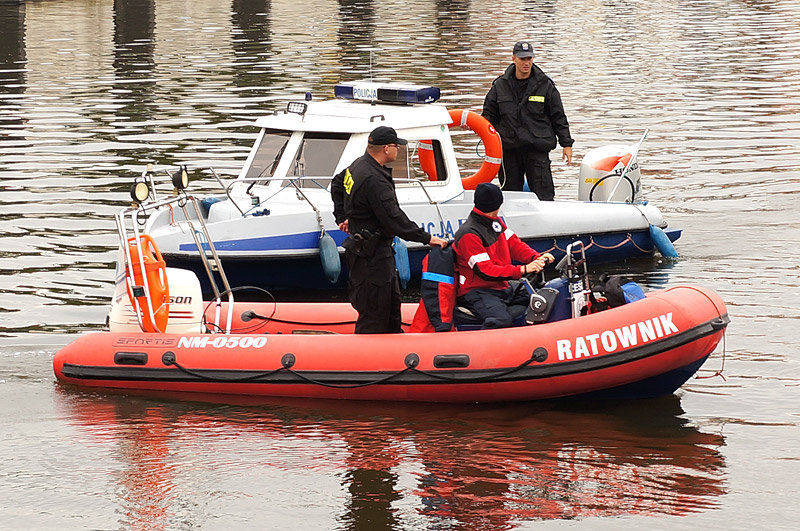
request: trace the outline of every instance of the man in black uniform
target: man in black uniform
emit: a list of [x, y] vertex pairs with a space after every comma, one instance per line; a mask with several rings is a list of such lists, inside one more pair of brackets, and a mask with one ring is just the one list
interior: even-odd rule
[[528, 42], [521, 41], [514, 44], [512, 62], [503, 75], [495, 79], [485, 99], [482, 115], [491, 123], [501, 136], [503, 151], [502, 171], [505, 175], [504, 190], [519, 191], [523, 189], [523, 175], [526, 176], [530, 190], [536, 193], [540, 200], [553, 201], [555, 194], [550, 165], [549, 152], [556, 148], [556, 139], [563, 148], [563, 159], [569, 164], [572, 159], [572, 146], [574, 142], [570, 135], [569, 126], [563, 107], [560, 94], [552, 80], [539, 68], [533, 64], [533, 49]]
[[369, 134], [367, 152], [352, 163], [349, 168], [334, 177], [331, 187], [335, 219], [341, 230], [351, 235], [343, 242], [346, 261], [349, 269], [348, 294], [351, 303], [359, 314], [354, 333], [401, 333], [401, 296], [399, 278], [395, 265], [392, 243], [395, 236], [425, 244], [443, 246], [448, 242], [426, 232], [409, 219], [399, 206], [390, 169], [384, 165], [397, 159], [399, 145], [405, 145], [408, 141], [397, 137], [396, 131], [392, 127], [379, 126]]

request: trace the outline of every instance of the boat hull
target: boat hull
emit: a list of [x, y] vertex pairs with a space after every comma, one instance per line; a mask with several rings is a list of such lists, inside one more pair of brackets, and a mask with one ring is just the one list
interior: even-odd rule
[[[95, 332], [81, 337], [54, 356], [54, 371], [59, 381], [80, 387], [201, 393], [360, 400], [450, 402], [510, 402], [569, 397], [638, 398], [671, 394], [690, 378], [717, 346], [729, 321], [725, 305], [714, 292], [691, 286], [684, 286], [652, 293], [646, 299], [592, 315], [545, 324], [499, 330], [479, 330], [438, 334], [352, 335], [354, 313], [347, 303], [235, 303], [230, 334], [158, 334]], [[404, 321], [409, 323], [417, 305], [404, 305]]]

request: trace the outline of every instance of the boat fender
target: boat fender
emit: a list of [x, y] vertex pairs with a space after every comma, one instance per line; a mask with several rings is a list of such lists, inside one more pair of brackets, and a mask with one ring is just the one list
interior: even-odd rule
[[399, 276], [401, 287], [405, 289], [410, 279], [410, 265], [407, 247], [404, 241], [398, 237], [394, 237], [392, 245], [394, 251], [395, 263]]
[[[502, 160], [502, 142], [500, 136], [489, 121], [478, 113], [464, 109], [450, 109], [449, 114], [453, 123], [450, 127], [458, 127], [476, 132], [484, 145], [485, 153], [484, 160], [481, 166], [475, 174], [462, 178], [463, 189], [474, 190], [478, 184], [491, 181], [498, 173]], [[431, 181], [438, 181], [435, 158], [430, 140], [422, 140], [418, 151], [418, 155], [421, 169], [426, 173]]]
[[650, 223], [649, 227], [651, 238], [655, 246], [664, 258], [678, 258], [678, 254], [669, 238], [662, 229]]
[[[150, 333], [165, 332], [169, 316], [169, 290], [165, 262], [154, 240], [148, 234], [142, 234], [138, 240], [134, 237], [128, 239], [128, 247], [131, 259], [131, 269], [126, 268], [126, 276], [130, 277], [130, 269], [133, 271], [133, 287], [127, 282], [127, 294], [134, 309], [138, 305], [140, 312], [142, 331]], [[148, 298], [152, 306], [153, 312], [152, 318], [148, 309]], [[145, 278], [146, 278], [148, 292], [144, 293]], [[141, 266], [144, 262], [144, 276]]]
[[321, 263], [325, 275], [331, 283], [336, 283], [339, 277], [341, 270], [341, 262], [337, 246], [334, 240], [328, 233], [323, 231], [318, 243], [319, 247]]

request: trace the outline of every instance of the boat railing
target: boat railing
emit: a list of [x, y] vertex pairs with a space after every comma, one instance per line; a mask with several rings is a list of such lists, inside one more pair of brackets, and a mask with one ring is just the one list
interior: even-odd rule
[[[294, 178], [284, 177], [264, 177], [238, 178], [227, 184], [224, 183], [212, 169], [210, 170], [215, 178], [223, 188], [228, 198], [235, 204], [237, 209], [244, 215], [271, 199], [283, 190], [290, 187], [294, 188], [299, 199], [304, 199], [315, 212], [321, 211], [311, 200], [298, 183], [309, 180], [314, 181], [320, 189], [325, 189], [312, 178], [305, 176], [299, 176]], [[262, 183], [266, 181], [287, 181], [287, 183], [278, 190], [263, 200], [251, 193], [252, 203], [251, 208], [246, 211], [242, 210], [233, 198], [230, 191], [238, 184], [245, 183]], [[426, 187], [424, 180], [413, 178], [393, 178], [394, 183], [408, 183], [419, 186], [424, 193], [429, 203], [435, 206], [439, 211], [439, 203], [433, 199]], [[441, 212], [439, 212], [439, 217], [443, 219]]]
[[[244, 217], [250, 213], [258, 210], [261, 205], [267, 202], [286, 188], [293, 187], [298, 198], [306, 202], [315, 213], [321, 234], [324, 235], [325, 229], [321, 210], [303, 190], [299, 183], [310, 178], [306, 176], [300, 176], [293, 178], [285, 177], [243, 177], [237, 178], [228, 183], [222, 180], [213, 168], [209, 167], [209, 171], [221, 187], [229, 201], [240, 213]], [[427, 188], [424, 180], [415, 178], [395, 178], [394, 183], [408, 183], [420, 187], [429, 203], [435, 207], [442, 226], [446, 225], [440, 207], [440, 202], [433, 199]], [[262, 199], [251, 192], [252, 184], [268, 182], [269, 181], [286, 181], [288, 182], [266, 198]], [[142, 180], [149, 182], [150, 193], [153, 201], [147, 204], [148, 208], [157, 208], [165, 205], [158, 198], [151, 168], [149, 167], [142, 172]], [[247, 193], [252, 198], [249, 208], [244, 209], [233, 196], [232, 191], [235, 185], [251, 183]], [[203, 216], [199, 215], [199, 209], [197, 218], [204, 225]], [[164, 170], [169, 180], [174, 177]]]
[[[181, 194], [164, 199], [157, 199], [144, 205], [136, 204], [124, 209], [115, 216], [121, 247], [125, 261], [124, 265], [127, 285], [132, 294], [143, 289], [146, 307], [142, 308], [137, 297], [131, 297], [140, 327], [144, 329], [142, 315], [145, 310], [151, 323], [155, 323], [155, 314], [143, 252], [138, 253], [138, 267], [141, 272], [142, 286], [135, 286], [135, 268], [128, 241], [132, 240], [138, 243], [142, 241], [141, 227], [147, 220], [139, 218], [146, 215], [146, 210], [166, 207], [173, 208], [177, 205], [182, 211], [185, 219], [175, 222], [187, 228], [194, 241], [213, 292], [216, 305], [214, 330], [221, 330], [220, 321], [223, 296], [227, 296], [228, 310], [225, 333], [230, 333], [232, 319], [234, 296], [220, 259], [206, 225], [196, 198], [190, 195]], [[214, 274], [216, 272], [219, 276], [223, 289], [221, 292]], [[187, 208], [190, 204], [194, 212], [195, 216], [190, 216]], [[129, 236], [129, 225], [134, 236]]]
[[[297, 182], [311, 179], [305, 176], [293, 178], [281, 177], [267, 177], [237, 178], [228, 183], [222, 180], [213, 168], [209, 166], [208, 170], [223, 190], [229, 201], [240, 213], [243, 217], [259, 208], [263, 204], [289, 186], [294, 187], [299, 198], [306, 201], [316, 214], [322, 231], [324, 231], [321, 220], [321, 211], [308, 197]], [[289, 182], [267, 198], [262, 200], [258, 196], [251, 193], [249, 187], [247, 192], [251, 197], [251, 203], [249, 208], [243, 209], [231, 193], [234, 186], [243, 183], [257, 184], [267, 181], [285, 181]], [[156, 208], [166, 206], [159, 199], [154, 179], [154, 172], [149, 164], [146, 169], [142, 171], [141, 180], [148, 184], [152, 201], [147, 203], [147, 208]], [[165, 174], [169, 180], [173, 180], [173, 176], [164, 168]], [[324, 188], [317, 183], [320, 188]]]
[[434, 200], [431, 196], [426, 188], [424, 181], [420, 179], [408, 178], [402, 178], [398, 179], [392, 179], [396, 182], [405, 182], [419, 185], [426, 197], [429, 203], [430, 204], [434, 205], [443, 227], [445, 226], [444, 218], [439, 206], [439, 202]]
[[[243, 217], [253, 211], [258, 209], [261, 205], [274, 197], [283, 190], [292, 186], [295, 190], [297, 197], [305, 201], [315, 213], [321, 233], [324, 234], [325, 230], [321, 211], [312, 201], [299, 185], [298, 181], [310, 179], [306, 176], [293, 178], [281, 177], [270, 177], [238, 178], [227, 184], [226, 185], [211, 168], [212, 173], [224, 190], [226, 195], [230, 201], [239, 211]], [[247, 210], [243, 210], [232, 196], [231, 192], [234, 186], [244, 183], [261, 183], [265, 181], [290, 181], [265, 199], [262, 199], [248, 190], [248, 193], [251, 197], [251, 206]]]

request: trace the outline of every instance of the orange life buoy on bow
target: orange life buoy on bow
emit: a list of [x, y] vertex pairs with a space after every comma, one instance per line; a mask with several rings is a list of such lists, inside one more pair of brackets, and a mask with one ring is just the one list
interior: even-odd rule
[[[479, 183], [491, 181], [496, 176], [502, 161], [502, 144], [500, 136], [488, 120], [473, 111], [458, 109], [450, 109], [449, 114], [455, 126], [468, 129], [478, 134], [484, 144], [485, 150], [484, 162], [476, 173], [468, 177], [461, 178], [464, 189], [475, 189]], [[438, 179], [432, 145], [430, 141], [422, 140], [419, 145], [418, 154], [421, 167], [433, 182]]]
[[[128, 238], [128, 246], [131, 261], [130, 268], [126, 268], [126, 277], [130, 279], [131, 269], [133, 270], [133, 286], [148, 290], [141, 293], [135, 293], [131, 288], [131, 282], [127, 281], [127, 293], [134, 309], [138, 304], [143, 332], [165, 332], [169, 314], [169, 291], [166, 270], [166, 264], [160, 252], [153, 239], [149, 235], [143, 234], [137, 243], [136, 237]], [[142, 274], [141, 262], [144, 262], [145, 277]], [[148, 304], [149, 298], [152, 309], [152, 317]]]

